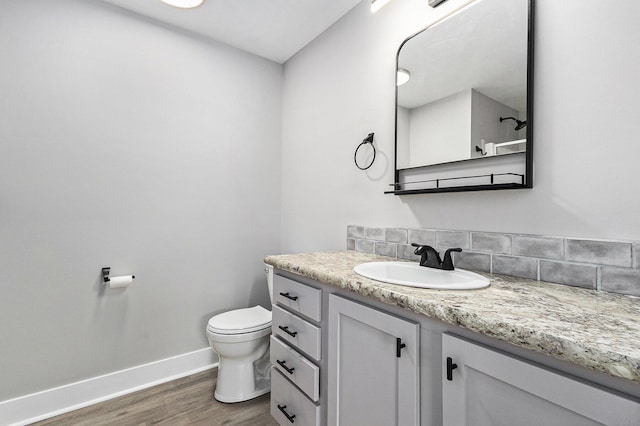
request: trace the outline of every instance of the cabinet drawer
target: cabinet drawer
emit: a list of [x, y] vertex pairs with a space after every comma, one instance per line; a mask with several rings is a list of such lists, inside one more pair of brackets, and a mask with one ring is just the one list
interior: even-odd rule
[[279, 337], [308, 355], [315, 360], [319, 362], [321, 355], [321, 329], [291, 313], [290, 313], [273, 304], [272, 315], [272, 332]]
[[319, 367], [315, 365], [297, 352], [275, 337], [271, 335], [270, 360], [274, 367], [297, 386], [316, 403], [319, 399]]
[[300, 313], [317, 322], [321, 322], [321, 290], [297, 282], [274, 274], [273, 293], [273, 298], [275, 303], [285, 306], [292, 310]]
[[271, 414], [281, 426], [282, 425], [320, 426], [320, 408], [316, 405], [286, 379], [273, 367], [271, 378], [271, 393], [270, 410]]

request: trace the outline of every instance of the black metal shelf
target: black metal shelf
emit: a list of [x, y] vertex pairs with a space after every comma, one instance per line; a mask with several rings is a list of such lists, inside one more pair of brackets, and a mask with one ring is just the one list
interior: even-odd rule
[[475, 185], [452, 187], [437, 188], [415, 189], [410, 189], [387, 191], [383, 192], [386, 194], [403, 195], [434, 193], [457, 192], [479, 191], [486, 190], [522, 189], [528, 188], [525, 184], [505, 183], [503, 184]]
[[[433, 179], [409, 182], [404, 182], [391, 184], [395, 189], [391, 191], [386, 191], [385, 194], [390, 194], [401, 195], [446, 192], [455, 192], [472, 191], [527, 188], [524, 175], [515, 173], [501, 173], [497, 174], [490, 174]], [[479, 178], [488, 178], [491, 182], [487, 184], [470, 185], [450, 186], [441, 187], [440, 184], [445, 181], [452, 181], [466, 179], [477, 179]], [[520, 178], [521, 183], [510, 182], [504, 183], [494, 183], [495, 177], [512, 176]], [[397, 189], [402, 186], [421, 184], [435, 183], [435, 188]]]

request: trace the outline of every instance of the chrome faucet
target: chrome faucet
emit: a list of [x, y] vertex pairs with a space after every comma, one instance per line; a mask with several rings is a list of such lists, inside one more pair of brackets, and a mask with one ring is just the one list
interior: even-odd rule
[[444, 260], [442, 260], [437, 250], [428, 245], [422, 245], [415, 243], [410, 244], [416, 248], [414, 253], [421, 256], [420, 262], [420, 266], [428, 267], [445, 270], [454, 270], [454, 267], [451, 252], [462, 252], [462, 248], [450, 248], [445, 251]]

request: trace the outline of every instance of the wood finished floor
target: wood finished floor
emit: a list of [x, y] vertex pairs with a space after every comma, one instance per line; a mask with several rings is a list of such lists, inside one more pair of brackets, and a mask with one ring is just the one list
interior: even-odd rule
[[212, 397], [217, 375], [217, 369], [213, 369], [107, 401], [32, 424], [39, 426], [85, 426], [108, 425], [126, 426], [161, 425], [181, 426], [185, 425], [212, 425], [273, 426], [278, 425], [269, 413], [269, 394], [242, 403], [224, 404], [217, 401]]

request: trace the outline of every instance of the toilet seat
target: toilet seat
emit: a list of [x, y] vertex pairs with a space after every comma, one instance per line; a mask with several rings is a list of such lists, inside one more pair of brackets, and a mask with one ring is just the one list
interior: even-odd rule
[[254, 307], [234, 310], [213, 316], [208, 322], [207, 331], [214, 334], [223, 335], [234, 335], [250, 333], [266, 330], [271, 327], [271, 312], [259, 305]]

